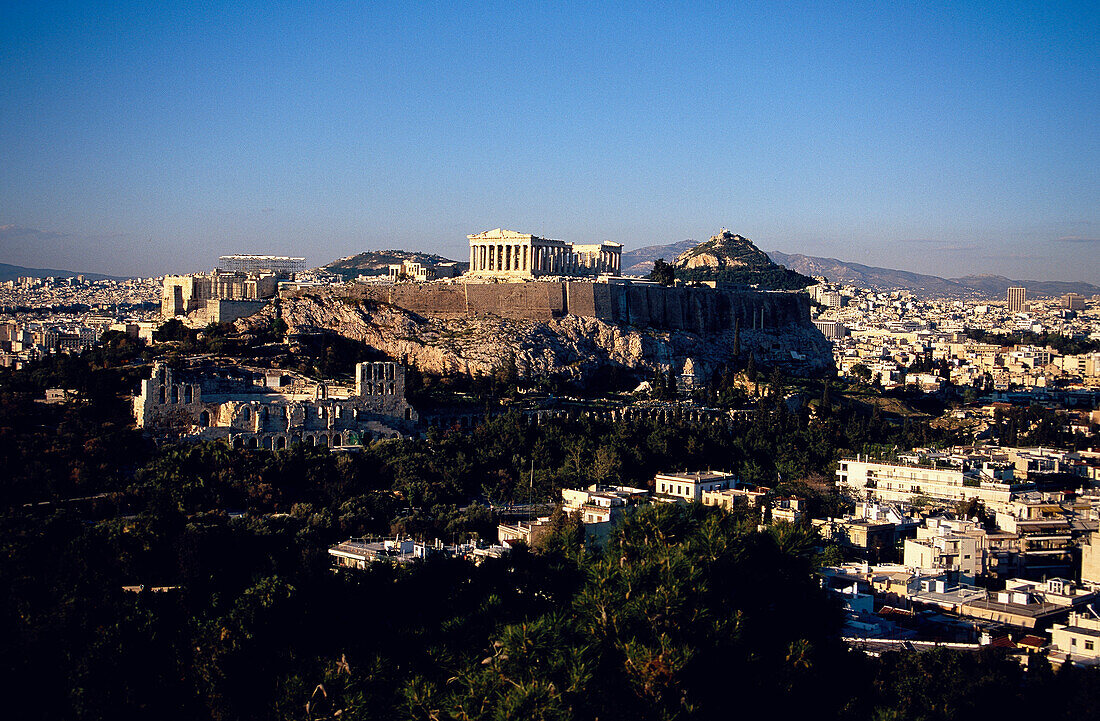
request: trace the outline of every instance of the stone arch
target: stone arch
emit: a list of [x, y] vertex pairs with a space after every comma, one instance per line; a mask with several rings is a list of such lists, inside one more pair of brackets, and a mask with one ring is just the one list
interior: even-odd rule
[[210, 415], [208, 411], [204, 410], [198, 415], [198, 425], [201, 427], [208, 427], [210, 423]]
[[317, 440], [316, 445], [319, 446], [324, 447], [328, 445], [328, 438], [323, 434], [317, 435]]
[[246, 443], [246, 447], [250, 449], [255, 449], [259, 446], [257, 437], [253, 436], [248, 439]]
[[184, 403], [189, 404], [193, 403], [194, 399], [194, 389], [192, 385], [188, 385], [184, 387]]
[[243, 446], [243, 442], [241, 437], [237, 437], [233, 439], [232, 445], [234, 449], [241, 449]]
[[261, 442], [262, 447], [266, 450], [271, 450], [273, 446], [273, 440], [271, 436], [267, 436], [262, 439], [262, 444]]
[[251, 409], [247, 406], [242, 407], [240, 412], [240, 416], [243, 421], [247, 422], [251, 420]]
[[316, 446], [316, 440], [313, 435], [308, 435], [303, 438], [303, 442], [305, 445]]
[[274, 445], [275, 449], [280, 450], [286, 448], [287, 442], [286, 437], [282, 436], [277, 436], [274, 441]]
[[172, 404], [179, 404], [179, 387], [174, 384], [171, 388], [171, 394], [170, 396]]

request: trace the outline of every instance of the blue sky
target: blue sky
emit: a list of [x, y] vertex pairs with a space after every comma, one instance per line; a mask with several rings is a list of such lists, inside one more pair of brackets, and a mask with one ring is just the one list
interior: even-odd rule
[[0, 6], [0, 262], [114, 273], [158, 274], [209, 268], [223, 252], [295, 252], [318, 264], [363, 250], [400, 247], [466, 257], [466, 234], [500, 226], [578, 242], [615, 240], [629, 248], [708, 236], [725, 226], [767, 248], [951, 276], [985, 272], [1024, 278], [1100, 281], [1100, 6], [1090, 3], [332, 3], [268, 3], [6, 3]]

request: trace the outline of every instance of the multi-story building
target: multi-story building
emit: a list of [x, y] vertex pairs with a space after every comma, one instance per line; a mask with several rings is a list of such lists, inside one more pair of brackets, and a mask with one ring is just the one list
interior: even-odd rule
[[581, 245], [498, 228], [468, 236], [470, 246], [470, 275], [510, 278], [533, 278], [545, 276], [597, 276], [603, 274], [620, 276], [622, 244], [607, 241], [599, 244]]
[[917, 529], [917, 538], [905, 540], [903, 548], [903, 565], [914, 568], [941, 570], [955, 573], [964, 582], [973, 583], [976, 577], [985, 573], [985, 531], [974, 521], [959, 521], [937, 518], [928, 518], [925, 527]]
[[1100, 530], [1092, 530], [1083, 540], [1081, 546], [1081, 571], [1080, 576], [1082, 581], [1100, 584]]
[[952, 503], [977, 499], [993, 510], [1005, 508], [1016, 495], [1031, 486], [1015, 481], [1011, 464], [986, 461], [974, 462], [964, 458], [938, 459], [920, 459], [912, 463], [887, 463], [857, 458], [841, 460], [837, 471], [837, 487], [852, 497], [880, 502], [909, 504], [917, 497]]
[[995, 517], [998, 528], [1007, 533], [1015, 535], [1015, 553], [1016, 575], [1035, 579], [1072, 575], [1074, 550], [1076, 546], [1074, 524], [1060, 502], [1048, 500], [1024, 498], [1013, 501], [1003, 510], [997, 512]]
[[1071, 292], [1062, 296], [1061, 301], [1061, 307], [1071, 310], [1083, 310], [1085, 307], [1085, 298], [1079, 294]]
[[1027, 308], [1026, 295], [1026, 289], [1022, 287], [1011, 287], [1007, 289], [1007, 301], [1009, 311], [1015, 313], [1025, 312]]

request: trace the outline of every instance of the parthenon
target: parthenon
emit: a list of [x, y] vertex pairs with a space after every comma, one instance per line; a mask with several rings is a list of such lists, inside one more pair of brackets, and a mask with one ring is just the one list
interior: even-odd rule
[[498, 228], [474, 235], [467, 236], [470, 242], [470, 274], [474, 275], [519, 278], [531, 278], [545, 276], [597, 276], [603, 274], [620, 275], [622, 244], [611, 242], [587, 245], [576, 245], [570, 242], [543, 238], [533, 235]]

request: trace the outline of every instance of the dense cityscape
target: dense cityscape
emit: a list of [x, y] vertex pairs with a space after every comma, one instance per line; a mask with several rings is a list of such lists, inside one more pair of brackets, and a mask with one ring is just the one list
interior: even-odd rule
[[[709, 715], [716, 706], [698, 664], [708, 656], [753, 665], [781, 688], [814, 690], [814, 706], [843, 719], [892, 708], [896, 691], [950, 663], [1004, 703], [1053, 703], [1039, 688], [1057, 676], [1082, 698], [1097, 698], [1100, 630], [1100, 297], [1035, 298], [1015, 287], [1003, 298], [937, 299], [806, 278], [803, 290], [773, 290], [722, 274], [732, 261], [759, 253], [750, 241], [725, 230], [642, 276], [621, 276], [620, 246], [589, 251], [532, 235], [499, 230], [470, 236], [471, 265], [388, 250], [305, 270], [299, 257], [224, 255], [209, 273], [120, 281], [21, 277], [4, 285], [1, 453], [11, 476], [4, 488], [9, 617], [19, 655], [7, 672], [33, 686], [32, 664], [65, 647], [73, 693], [44, 703], [46, 714], [99, 716], [121, 691], [134, 711], [252, 718], [307, 704], [321, 717], [416, 718], [445, 707], [450, 717], [648, 717]], [[404, 610], [399, 622], [346, 637], [316, 608], [333, 606]], [[584, 319], [593, 339], [584, 373], [538, 357], [571, 343], [569, 324]], [[912, 703], [939, 718], [983, 707], [970, 695], [925, 689]], [[653, 346], [625, 356], [611, 329], [654, 335]], [[877, 693], [844, 691], [837, 674], [878, 674]], [[751, 617], [788, 641], [764, 640], [740, 624]], [[56, 555], [58, 545], [79, 547], [76, 574]], [[590, 685], [627, 685], [604, 705]], [[476, 364], [487, 343], [500, 343], [483, 374]], [[122, 661], [159, 644], [157, 662]], [[233, 670], [267, 657], [263, 674]], [[778, 277], [764, 255], [756, 278]], [[617, 609], [608, 620], [591, 614], [608, 602]], [[97, 628], [93, 645], [71, 634]], [[530, 247], [561, 248], [554, 261]], [[153, 698], [141, 678], [170, 693]], [[431, 367], [440, 353], [452, 371]], [[889, 664], [865, 669], [857, 657]], [[123, 673], [122, 685], [96, 677]]]
[[999, 718], [1076, 721], [1100, 710], [1100, 80], [1100, 4], [1061, 0], [1039, 3], [744, 3], [260, 2], [60, 3], [0, 3], [0, 675], [6, 719], [60, 721], [703, 721], [745, 717], [912, 721]]

